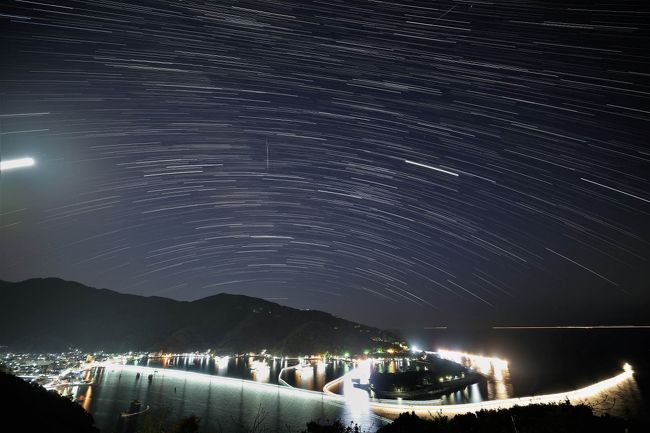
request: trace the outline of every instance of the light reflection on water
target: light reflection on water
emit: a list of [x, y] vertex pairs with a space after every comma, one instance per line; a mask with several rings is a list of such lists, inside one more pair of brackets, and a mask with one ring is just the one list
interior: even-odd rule
[[472, 385], [464, 389], [442, 397], [441, 400], [442, 404], [452, 404], [476, 402], [487, 400], [507, 399], [514, 395], [513, 387], [510, 378], [509, 365], [506, 360], [496, 357], [490, 357], [466, 353], [443, 350], [437, 352], [441, 358], [456, 362], [474, 370], [484, 375], [486, 379], [485, 383], [480, 383]]
[[[360, 383], [367, 384], [371, 369], [382, 372], [395, 372], [409, 368], [411, 362], [407, 359], [394, 359], [365, 361], [360, 364], [354, 364], [340, 360], [329, 361], [280, 358], [268, 358], [252, 356], [235, 357], [182, 356], [149, 357], [129, 363], [153, 368], [180, 370], [254, 381], [263, 383], [278, 384], [278, 377], [282, 371], [282, 379], [292, 387], [321, 392], [325, 384], [354, 370]], [[507, 362], [494, 358], [480, 357], [442, 351], [441, 357], [455, 361], [481, 372], [487, 376], [487, 382], [472, 385], [461, 390], [442, 396], [439, 400], [439, 404], [455, 404], [480, 401], [488, 399], [503, 399], [512, 396], [512, 386], [509, 379], [510, 375]], [[358, 407], [360, 402], [367, 401], [371, 398], [365, 390], [354, 387], [349, 376], [339, 391], [353, 403], [351, 407]], [[147, 381], [147, 375], [143, 374], [141, 380]]]
[[[374, 431], [386, 422], [358, 404], [346, 405], [329, 401], [319, 394], [280, 392], [287, 387], [279, 386], [262, 386], [243, 381], [226, 382], [210, 379], [215, 376], [187, 376], [171, 373], [175, 370], [171, 368], [157, 370], [150, 382], [146, 379], [149, 371], [136, 378], [137, 369], [126, 369], [118, 367], [101, 370], [91, 391], [86, 391], [89, 387], [82, 387], [87, 394], [84, 406], [95, 418], [97, 426], [104, 432], [115, 431], [120, 413], [127, 410], [131, 401], [138, 398], [144, 407], [149, 405], [153, 408], [169, 408], [171, 418], [194, 414], [202, 418], [202, 425], [206, 430], [221, 431], [246, 431], [260, 408], [266, 414], [265, 431], [303, 431], [307, 422], [311, 420], [332, 420], [340, 419], [346, 424], [353, 421], [361, 425], [365, 431]], [[82, 391], [78, 389], [77, 399]]]
[[278, 378], [282, 371], [282, 379], [287, 382], [290, 386], [315, 391], [321, 391], [326, 383], [344, 375], [355, 367], [350, 363], [340, 360], [329, 360], [294, 358], [272, 358], [257, 356], [228, 357], [190, 356], [178, 356], [176, 357], [150, 357], [128, 362], [129, 364], [154, 368], [181, 370], [254, 381], [263, 383], [278, 384]]
[[343, 382], [343, 394], [345, 398], [346, 407], [349, 415], [352, 419], [359, 420], [359, 422], [367, 422], [367, 416], [371, 413], [369, 405], [370, 397], [367, 391], [355, 387], [353, 381], [358, 381], [361, 383], [367, 383], [367, 379], [370, 375], [371, 361], [363, 361], [357, 365], [357, 368], [350, 374], [346, 376]]
[[259, 356], [231, 357], [227, 356], [221, 357], [197, 356], [177, 356], [175, 357], [150, 357], [130, 362], [130, 364], [155, 368], [182, 370], [255, 381], [265, 383], [277, 384], [278, 375], [281, 369], [299, 361], [281, 358], [269, 359]]
[[92, 393], [93, 387], [91, 386], [87, 386], [86, 389], [85, 393], [81, 396], [77, 397], [77, 398], [82, 404], [83, 409], [87, 411], [89, 411], [90, 407], [90, 404], [92, 400]]

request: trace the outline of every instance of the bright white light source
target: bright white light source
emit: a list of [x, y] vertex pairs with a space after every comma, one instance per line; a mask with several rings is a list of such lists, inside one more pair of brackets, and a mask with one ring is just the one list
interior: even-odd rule
[[4, 160], [0, 161], [0, 171], [4, 171], [6, 170], [25, 167], [34, 166], [35, 162], [33, 158], [19, 158], [21, 159]]

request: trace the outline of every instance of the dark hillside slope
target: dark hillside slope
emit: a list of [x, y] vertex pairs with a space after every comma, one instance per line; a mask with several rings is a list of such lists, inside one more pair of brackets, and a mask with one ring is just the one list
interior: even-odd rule
[[122, 294], [109, 290], [91, 288], [78, 283], [53, 278], [33, 279], [15, 283], [0, 282], [0, 344], [15, 350], [60, 350], [71, 347], [93, 350], [120, 351], [133, 350], [194, 350], [215, 349], [232, 352], [254, 351], [266, 349], [276, 352], [302, 354], [330, 351], [334, 353], [357, 352], [374, 347], [385, 347], [397, 339], [390, 333], [341, 319], [320, 311], [307, 311], [286, 307], [260, 299], [240, 295], [220, 294], [190, 302], [178, 301], [165, 298]]

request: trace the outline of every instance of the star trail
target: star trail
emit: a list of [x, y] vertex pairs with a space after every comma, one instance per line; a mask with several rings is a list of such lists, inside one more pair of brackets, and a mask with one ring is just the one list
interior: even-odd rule
[[4, 161], [29, 156], [39, 162], [32, 168], [2, 172], [0, 180], [0, 279], [17, 280], [40, 276], [56, 276], [123, 292], [191, 300], [225, 291], [266, 298], [299, 308], [315, 308], [382, 327], [409, 324], [443, 327], [472, 315], [499, 325], [503, 316], [572, 325], [577, 314], [589, 324], [606, 325], [650, 305], [647, 289], [650, 224], [650, 67], [650, 6], [644, 1], [577, 2], [511, 1], [43, 1], [5, 1], [1, 7], [0, 154]]

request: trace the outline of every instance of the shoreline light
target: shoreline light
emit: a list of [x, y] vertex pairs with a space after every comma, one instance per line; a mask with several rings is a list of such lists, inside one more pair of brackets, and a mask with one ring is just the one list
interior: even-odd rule
[[28, 167], [35, 165], [35, 159], [28, 157], [24, 158], [14, 159], [0, 161], [0, 171], [2, 171], [19, 168]]

